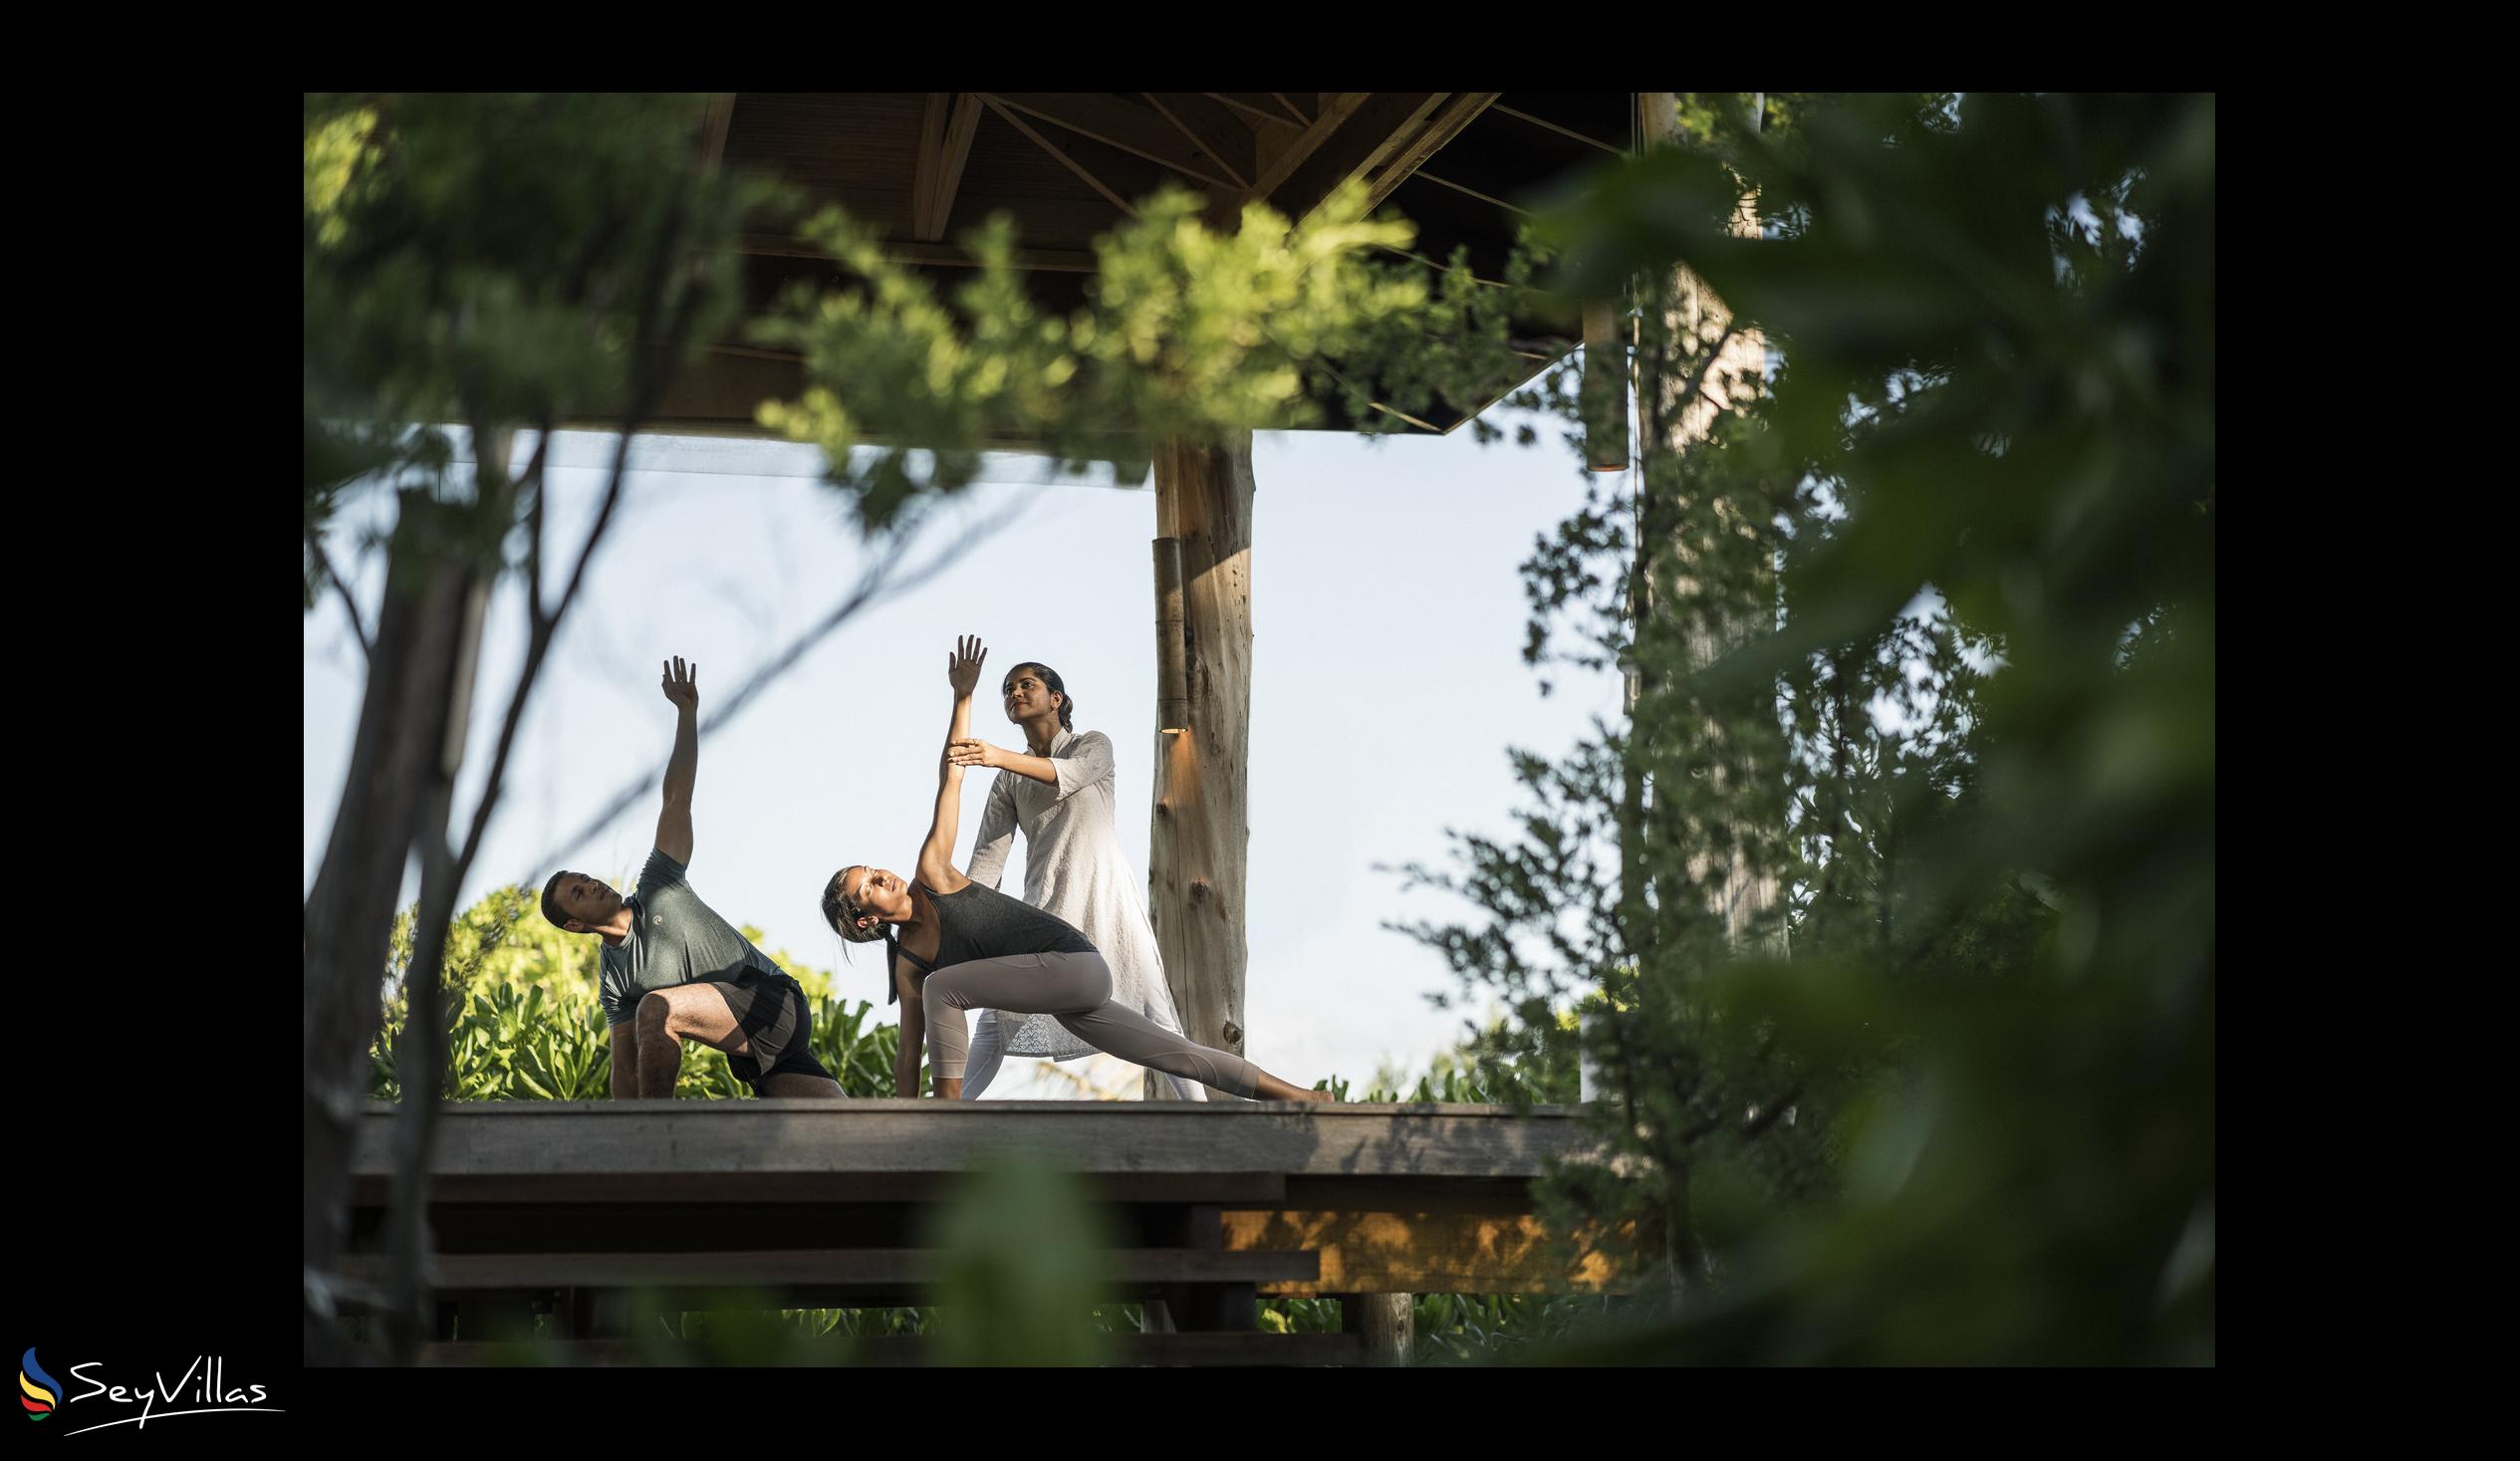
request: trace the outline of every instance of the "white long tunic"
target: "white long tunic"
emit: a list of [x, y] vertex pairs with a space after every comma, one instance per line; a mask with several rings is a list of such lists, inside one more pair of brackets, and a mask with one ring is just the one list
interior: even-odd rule
[[[1022, 830], [1027, 848], [1024, 900], [1079, 928], [1103, 955], [1113, 974], [1113, 999], [1174, 1034], [1183, 1032], [1137, 883], [1116, 833], [1114, 760], [1109, 737], [1098, 731], [1079, 733], [1061, 730], [1048, 750], [1059, 780], [1055, 786], [1000, 770], [991, 788], [965, 876], [996, 890], [1016, 832]], [[1070, 1060], [1097, 1053], [1047, 1015], [1027, 1016], [990, 1009], [973, 1048], [995, 1044], [1007, 1054]], [[1205, 1099], [1197, 1083], [1173, 1080], [1173, 1088], [1182, 1098]]]

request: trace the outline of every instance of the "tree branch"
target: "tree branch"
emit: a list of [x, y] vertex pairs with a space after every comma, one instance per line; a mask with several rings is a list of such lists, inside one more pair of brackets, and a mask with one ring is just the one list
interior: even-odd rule
[[[659, 397], [701, 289], [689, 284], [664, 304], [665, 277], [672, 272], [683, 221], [682, 194], [677, 190], [651, 260], [648, 287], [642, 290], [641, 330], [633, 343], [631, 398], [625, 412], [607, 490], [558, 603], [545, 615], [539, 601], [539, 558], [544, 490], [540, 477], [549, 440], [548, 420], [532, 466], [537, 476], [534, 506], [533, 572], [537, 581], [529, 600], [529, 643], [503, 722], [490, 770], [457, 861], [458, 878], [469, 871], [496, 804], [526, 702], [555, 633], [583, 584], [591, 559], [605, 534], [626, 486], [628, 457], [637, 429]], [[670, 317], [661, 333], [652, 333], [647, 323], [659, 308], [667, 309]]]
[[365, 659], [372, 654], [371, 642], [358, 607], [346, 584], [333, 567], [321, 544], [319, 533], [309, 533], [306, 538], [309, 549], [316, 557], [318, 568], [337, 591], [350, 621], [353, 632]]
[[[890, 553], [878, 554], [877, 563], [825, 615], [759, 668], [699, 726], [703, 736], [711, 736], [743, 710], [747, 703], [885, 588], [913, 589], [956, 560], [983, 539], [1005, 528], [1024, 508], [1020, 506], [966, 532], [911, 573], [895, 578], [889, 568], [900, 556]], [[543, 854], [527, 872], [558, 865], [567, 849], [591, 840], [658, 784], [660, 772], [651, 771], [625, 789], [561, 847]]]
[[546, 472], [548, 451], [553, 431], [553, 416], [547, 411], [539, 423], [537, 448], [529, 462], [522, 482], [530, 486], [533, 494], [528, 514], [527, 592], [526, 596], [529, 623], [543, 619], [542, 589], [542, 553], [547, 501]]
[[1758, 1115], [1746, 1121], [1739, 1134], [1742, 1140], [1754, 1139], [1783, 1115], [1793, 1109], [1803, 1091], [1803, 1085], [1798, 1083], [1761, 1108]]

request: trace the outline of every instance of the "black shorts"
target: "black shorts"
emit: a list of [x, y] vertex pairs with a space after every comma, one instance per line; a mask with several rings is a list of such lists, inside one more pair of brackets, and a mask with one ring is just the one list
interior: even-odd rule
[[810, 1050], [810, 1010], [800, 984], [787, 974], [768, 975], [746, 968], [732, 981], [712, 981], [712, 986], [724, 996], [751, 1053], [726, 1057], [734, 1074], [759, 1095], [761, 1082], [769, 1076], [796, 1074], [834, 1080]]

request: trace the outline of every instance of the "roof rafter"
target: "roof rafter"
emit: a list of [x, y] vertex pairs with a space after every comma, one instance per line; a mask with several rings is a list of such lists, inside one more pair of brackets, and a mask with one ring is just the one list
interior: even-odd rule
[[1533, 216], [1529, 210], [1507, 201], [1436, 174], [1420, 166], [1409, 175], [1418, 179], [1439, 185], [1520, 216]]
[[1293, 139], [1285, 142], [1273, 153], [1267, 153], [1251, 190], [1254, 197], [1264, 199], [1272, 197], [1286, 180], [1311, 157], [1324, 142], [1378, 94], [1366, 93], [1342, 93], [1327, 95], [1320, 117]]
[[1496, 112], [1617, 155], [1624, 155], [1623, 149], [1594, 136], [1517, 109], [1498, 104], [1493, 108]]
[[993, 96], [985, 96], [981, 99], [999, 116], [1091, 186], [1124, 214], [1134, 220], [1139, 216], [1134, 207], [1082, 164], [1023, 121], [1015, 111]]
[[703, 170], [715, 172], [721, 163], [731, 122], [731, 115], [737, 93], [717, 93], [711, 95], [704, 122], [701, 146]]
[[[1170, 105], [1155, 93], [1141, 93], [1150, 106], [1180, 132], [1209, 160], [1233, 178], [1238, 193], [1250, 189], [1253, 177], [1251, 138], [1247, 129], [1238, 128], [1230, 117], [1215, 117], [1212, 108], [1206, 117], [1193, 117], [1192, 106], [1207, 101], [1196, 94], [1174, 94]], [[1228, 134], [1228, 127], [1240, 133], [1238, 137]], [[1205, 126], [1193, 125], [1194, 121], [1205, 122]]]
[[1208, 186], [1238, 191], [1246, 184], [1172, 134], [1159, 111], [1153, 113], [1101, 94], [1083, 93], [989, 93], [985, 98], [1160, 165]]
[[1415, 134], [1447, 100], [1449, 94], [1435, 93], [1343, 94], [1333, 100], [1340, 105], [1325, 106], [1321, 121], [1305, 136], [1313, 142], [1298, 161], [1264, 172], [1259, 191], [1276, 209], [1297, 220], [1307, 216], [1346, 181], [1368, 177]]
[[982, 106], [976, 94], [929, 93], [920, 134], [917, 168], [912, 195], [912, 235], [922, 242], [940, 242], [949, 220]]
[[1493, 93], [1452, 94], [1404, 138], [1369, 180], [1368, 208], [1379, 206], [1402, 180], [1416, 172], [1422, 164], [1493, 104], [1501, 94]]
[[1252, 119], [1278, 126], [1302, 128], [1308, 123], [1291, 120], [1277, 109], [1254, 103], [1247, 99], [1251, 94], [1230, 94], [1210, 92], [1199, 94], [1212, 99]]

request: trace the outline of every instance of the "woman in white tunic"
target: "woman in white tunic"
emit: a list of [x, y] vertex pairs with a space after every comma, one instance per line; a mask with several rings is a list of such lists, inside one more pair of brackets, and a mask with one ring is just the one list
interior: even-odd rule
[[[1060, 676], [1045, 665], [1026, 661], [1008, 670], [1001, 687], [1006, 716], [1025, 733], [1026, 752], [1010, 752], [975, 737], [953, 741], [947, 754], [954, 765], [997, 769], [965, 877], [996, 890], [1017, 830], [1027, 843], [1024, 900], [1074, 926], [1102, 952], [1112, 971], [1113, 1000], [1175, 1035], [1184, 1033], [1164, 976], [1156, 941], [1116, 828], [1114, 763], [1110, 740], [1100, 731], [1074, 732], [1073, 705]], [[1071, 1060], [1098, 1053], [1048, 1015], [1022, 1015], [991, 1009], [980, 1018], [970, 1043], [962, 1090], [963, 1098], [976, 1098], [994, 1078], [1007, 1054]], [[1179, 1099], [1205, 1100], [1199, 1082], [1158, 1074]]]

